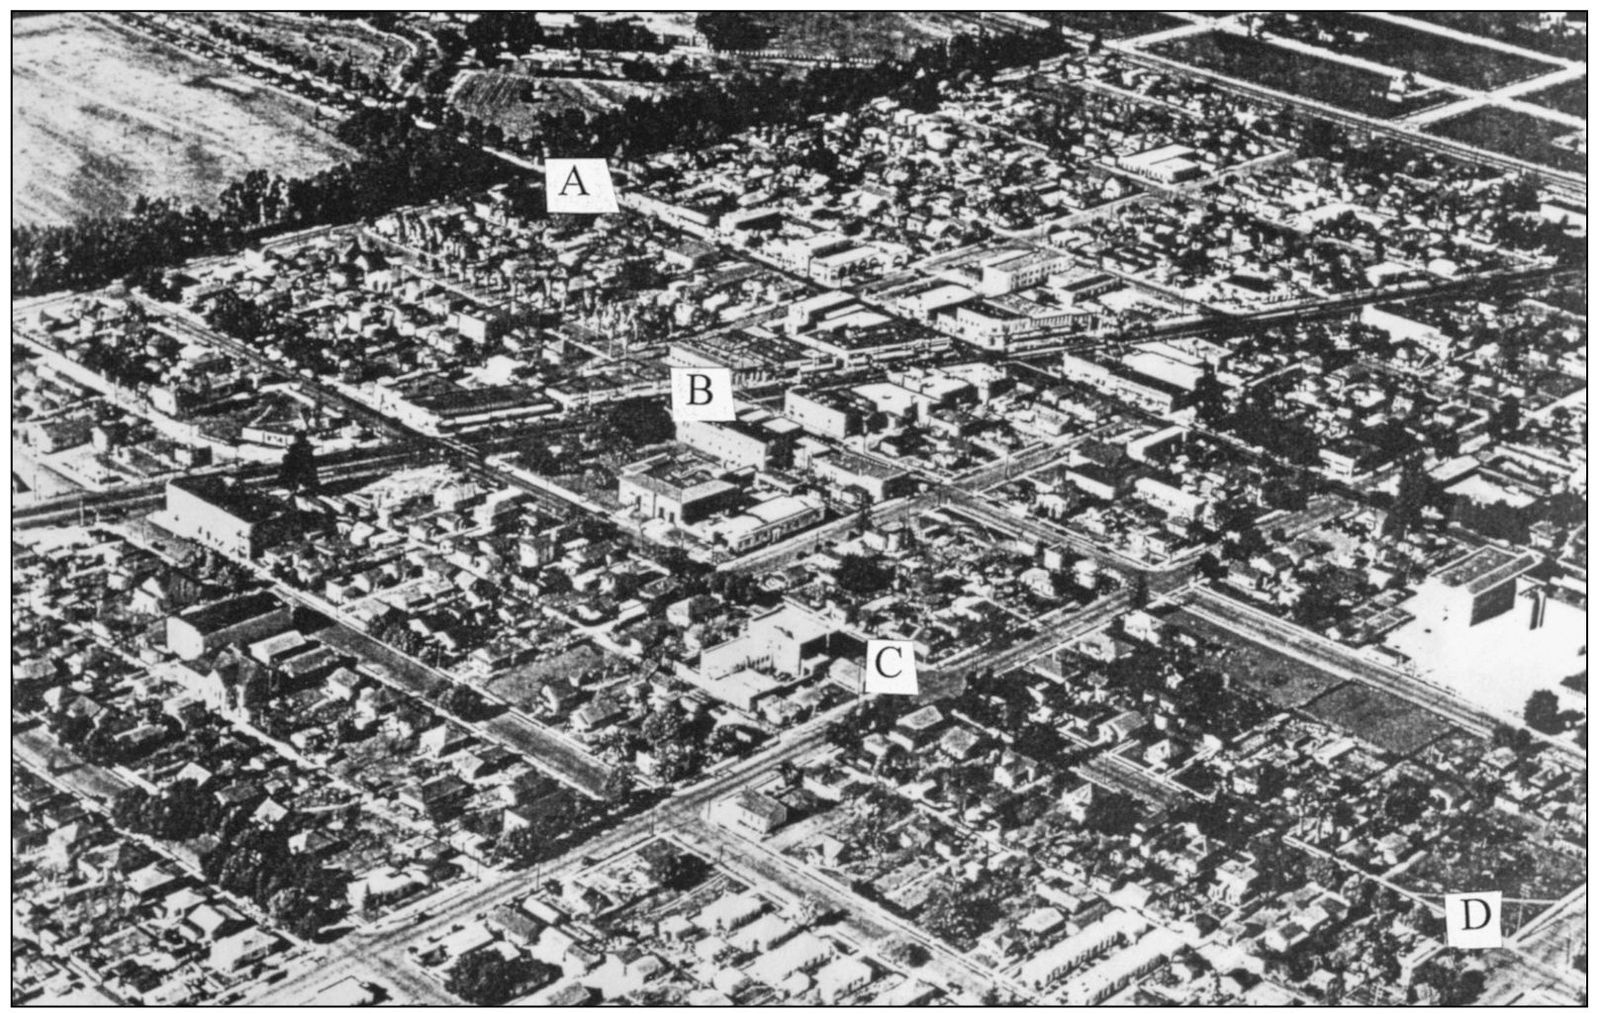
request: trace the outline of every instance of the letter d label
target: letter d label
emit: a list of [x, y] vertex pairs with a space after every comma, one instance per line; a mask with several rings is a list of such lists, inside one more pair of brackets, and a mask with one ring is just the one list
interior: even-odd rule
[[914, 642], [905, 640], [870, 640], [866, 652], [864, 686], [864, 692], [916, 695], [918, 691]]
[[1481, 892], [1477, 893], [1445, 895], [1445, 917], [1447, 921], [1447, 946], [1469, 949], [1498, 948], [1504, 946], [1501, 931], [1501, 892]]
[[736, 418], [733, 396], [731, 371], [726, 368], [671, 368], [671, 412], [675, 422], [692, 421], [730, 421]]

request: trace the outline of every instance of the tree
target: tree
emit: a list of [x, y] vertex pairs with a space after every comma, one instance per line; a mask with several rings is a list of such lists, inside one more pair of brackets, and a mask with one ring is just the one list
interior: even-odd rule
[[552, 837], [539, 831], [532, 826], [523, 826], [503, 833], [496, 842], [495, 853], [498, 858], [520, 868], [529, 866], [543, 857]]
[[979, 904], [970, 892], [959, 888], [952, 878], [943, 878], [928, 897], [922, 910], [921, 923], [932, 932], [951, 943], [968, 945], [984, 930]]
[[436, 702], [442, 709], [466, 721], [476, 721], [483, 717], [488, 709], [485, 700], [475, 691], [465, 685], [453, 682], [449, 684], [440, 692]]
[[603, 793], [607, 799], [616, 802], [621, 802], [627, 799], [633, 790], [635, 782], [633, 774], [628, 768], [621, 765], [614, 765], [609, 772], [603, 789]]
[[1194, 389], [1193, 398], [1197, 420], [1208, 426], [1213, 426], [1221, 422], [1227, 414], [1224, 398], [1224, 388], [1211, 366], [1201, 374]]
[[679, 740], [683, 734], [686, 726], [684, 712], [677, 706], [671, 706], [655, 711], [644, 720], [641, 727], [642, 734], [649, 744], [655, 747], [661, 744]]
[[695, 886], [705, 878], [710, 869], [706, 861], [700, 857], [676, 848], [665, 848], [653, 852], [647, 862], [647, 871], [655, 881], [671, 891], [683, 891]]
[[320, 487], [314, 449], [304, 432], [298, 432], [287, 449], [278, 476], [279, 484], [292, 492], [317, 492]]
[[474, 1006], [500, 1006], [514, 998], [522, 987], [531, 979], [535, 969], [534, 963], [524, 958], [507, 959], [495, 948], [482, 948], [463, 955], [453, 966], [446, 979], [448, 989]]
[[635, 447], [660, 443], [674, 439], [676, 429], [672, 416], [659, 399], [641, 397], [623, 400], [615, 403], [606, 414], [606, 426], [609, 432], [617, 434]]
[[893, 572], [877, 560], [867, 555], [849, 555], [843, 559], [835, 574], [836, 583], [842, 590], [852, 594], [866, 597], [876, 595], [890, 587]]
[[1383, 525], [1383, 534], [1391, 536], [1403, 535], [1419, 526], [1422, 512], [1431, 495], [1431, 483], [1419, 458], [1414, 458], [1404, 464], [1399, 476], [1398, 489], [1392, 509], [1388, 514]]
[[281, 889], [270, 897], [267, 908], [270, 914], [282, 925], [291, 929], [302, 937], [308, 938], [315, 934], [321, 922], [315, 905], [305, 890], [294, 886]]
[[1128, 834], [1135, 824], [1138, 813], [1136, 801], [1127, 794], [1120, 792], [1097, 792], [1087, 806], [1084, 825], [1087, 829], [1103, 834], [1117, 836]]
[[1534, 692], [1527, 701], [1524, 711], [1525, 723], [1540, 732], [1552, 734], [1561, 731], [1562, 725], [1560, 720], [1557, 694], [1549, 690], [1543, 689]]

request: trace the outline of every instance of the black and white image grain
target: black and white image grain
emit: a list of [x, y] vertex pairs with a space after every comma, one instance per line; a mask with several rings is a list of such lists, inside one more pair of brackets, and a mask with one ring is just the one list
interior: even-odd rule
[[1584, 1006], [1587, 993], [1587, 17], [1585, 12], [233, 12], [12, 15], [11, 667], [12, 1004], [187, 1006]]

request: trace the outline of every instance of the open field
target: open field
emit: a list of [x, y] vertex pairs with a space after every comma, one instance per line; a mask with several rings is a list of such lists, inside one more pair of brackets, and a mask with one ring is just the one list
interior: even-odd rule
[[1450, 730], [1450, 725], [1438, 716], [1409, 704], [1402, 699], [1360, 683], [1348, 683], [1322, 696], [1304, 710], [1316, 718], [1394, 753], [1410, 755]]
[[1459, 10], [1403, 11], [1397, 13], [1417, 20], [1442, 25], [1449, 28], [1522, 47], [1534, 51], [1567, 59], [1585, 61], [1587, 56], [1587, 34], [1572, 34], [1558, 27], [1544, 29], [1537, 11]]
[[1185, 20], [1164, 12], [1135, 10], [1120, 11], [1074, 10], [1070, 11], [1042, 12], [1042, 16], [1062, 28], [1099, 35], [1106, 39], [1116, 40], [1154, 33], [1186, 24]]
[[1173, 39], [1151, 47], [1155, 54], [1298, 97], [1323, 102], [1339, 108], [1384, 119], [1404, 116], [1441, 103], [1448, 96], [1435, 93], [1395, 102], [1387, 99], [1389, 77], [1333, 60], [1317, 58], [1265, 42], [1223, 32], [1215, 31]]
[[1586, 154], [1554, 143], [1556, 139], [1576, 134], [1574, 130], [1560, 123], [1496, 106], [1486, 106], [1463, 115], [1430, 124], [1426, 132], [1564, 171], [1586, 173]]
[[137, 195], [164, 196], [210, 205], [228, 182], [252, 167], [301, 175], [345, 158], [350, 152], [310, 120], [311, 108], [243, 76], [231, 73], [90, 15], [63, 12], [13, 20], [13, 211], [16, 224], [57, 224], [81, 215], [126, 212]]
[[1520, 96], [1520, 101], [1586, 119], [1588, 82], [1584, 77]]
[[980, 15], [965, 15], [959, 12], [847, 11], [829, 12], [792, 11], [780, 12], [755, 12], [752, 18], [771, 35], [767, 48], [821, 56], [855, 59], [905, 59], [921, 46], [945, 41], [955, 35], [989, 22]]
[[357, 19], [333, 19], [310, 14], [252, 11], [200, 12], [189, 16], [214, 34], [222, 33], [255, 40], [255, 46], [270, 49], [282, 49], [317, 61], [319, 65], [336, 69], [347, 62], [354, 70], [382, 79], [389, 79], [414, 52], [413, 46], [399, 36], [384, 33]]
[[1185, 611], [1178, 611], [1166, 617], [1166, 622], [1220, 648], [1221, 654], [1214, 659], [1214, 666], [1230, 676], [1233, 689], [1245, 690], [1266, 700], [1275, 708], [1286, 709], [1300, 707], [1336, 686], [1342, 681], [1321, 669], [1273, 651]]
[[510, 137], [527, 137], [533, 132], [541, 114], [565, 108], [596, 110], [618, 106], [630, 97], [650, 95], [656, 88], [620, 79], [547, 77], [510, 70], [469, 71], [460, 75], [451, 93], [451, 103], [466, 115], [500, 127]]
[[[1490, 90], [1531, 78], [1556, 68], [1554, 64], [1438, 34], [1347, 12], [1315, 11], [1297, 14], [1299, 27], [1353, 41], [1331, 44], [1333, 51], [1468, 88]], [[1302, 40], [1318, 45], [1323, 43], [1314, 37]]]

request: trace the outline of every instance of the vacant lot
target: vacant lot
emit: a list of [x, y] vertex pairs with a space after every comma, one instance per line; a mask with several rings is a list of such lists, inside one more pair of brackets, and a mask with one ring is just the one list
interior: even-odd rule
[[1430, 124], [1428, 132], [1489, 150], [1565, 171], [1584, 173], [1587, 167], [1585, 145], [1580, 152], [1565, 142], [1576, 139], [1577, 131], [1560, 123], [1498, 107], [1488, 106], [1454, 118]]
[[1305, 709], [1316, 718], [1394, 753], [1409, 756], [1452, 728], [1445, 720], [1399, 698], [1362, 684], [1348, 683], [1326, 694]]
[[1521, 101], [1551, 109], [1584, 119], [1587, 119], [1587, 78], [1584, 77], [1520, 96]]
[[[1432, 896], [1449, 892], [1501, 891], [1506, 898], [1559, 899], [1586, 880], [1585, 859], [1543, 845], [1536, 827], [1510, 815], [1491, 811], [1466, 819], [1435, 841], [1427, 854], [1410, 866], [1399, 878], [1403, 886]], [[1544, 912], [1546, 906], [1504, 904], [1502, 912], [1505, 933]]]
[[1460, 86], [1488, 91], [1554, 70], [1556, 65], [1424, 30], [1418, 30], [1358, 14], [1336, 11], [1317, 11], [1298, 14], [1299, 24], [1324, 33], [1327, 37], [1352, 38], [1352, 43], [1333, 45], [1333, 49], [1352, 56]]
[[539, 696], [540, 688], [550, 682], [568, 682], [573, 675], [589, 673], [600, 667], [604, 660], [603, 652], [588, 644], [583, 644], [557, 656], [519, 667], [492, 679], [486, 684], [488, 688], [523, 710], [539, 712], [544, 706]]
[[905, 59], [922, 45], [943, 42], [954, 35], [982, 27], [988, 28], [1011, 27], [1004, 21], [977, 14], [928, 12], [846, 11], [826, 12], [789, 11], [754, 13], [754, 20], [770, 33], [769, 48], [802, 54], [855, 59]]
[[1275, 708], [1284, 710], [1300, 707], [1336, 686], [1342, 681], [1323, 670], [1278, 653], [1184, 611], [1179, 611], [1166, 618], [1169, 623], [1207, 643], [1215, 644], [1220, 653], [1212, 659], [1211, 665], [1229, 676], [1233, 689], [1244, 690], [1265, 699]]
[[1389, 77], [1342, 63], [1298, 53], [1265, 42], [1222, 32], [1216, 31], [1170, 40], [1151, 47], [1152, 53], [1301, 98], [1319, 101], [1338, 108], [1382, 118], [1397, 118], [1440, 103], [1446, 96], [1435, 93], [1396, 103], [1387, 99]]
[[451, 102], [466, 115], [500, 127], [510, 137], [527, 137], [533, 132], [542, 114], [565, 108], [596, 110], [616, 107], [630, 97], [650, 95], [653, 87], [619, 79], [550, 77], [516, 70], [468, 71], [460, 76], [451, 94]]
[[34, 16], [13, 21], [13, 213], [17, 224], [57, 224], [85, 214], [124, 212], [138, 195], [167, 196], [206, 205], [214, 203], [227, 182], [252, 167], [302, 175], [346, 157], [348, 151], [309, 119], [311, 108], [256, 83], [90, 15], [71, 13]]
[[191, 16], [215, 35], [219, 30], [251, 40], [254, 48], [281, 49], [312, 58], [321, 65], [336, 68], [348, 63], [353, 70], [388, 81], [414, 52], [413, 45], [398, 36], [386, 34], [361, 21], [320, 17], [314, 14], [239, 11], [235, 12], [198, 12]]
[[1417, 20], [1438, 24], [1463, 32], [1523, 47], [1534, 51], [1567, 59], [1585, 61], [1587, 57], [1587, 36], [1585, 32], [1577, 33], [1564, 26], [1544, 28], [1537, 11], [1404, 11], [1399, 13]]
[[[1148, 34], [1181, 26], [1187, 22], [1177, 16], [1158, 11], [1111, 11], [1082, 10], [1074, 11], [1043, 12], [1041, 15], [1060, 27], [1082, 32], [1098, 34], [1106, 39], [1117, 40]], [[1206, 12], [1211, 15], [1223, 12]]]

